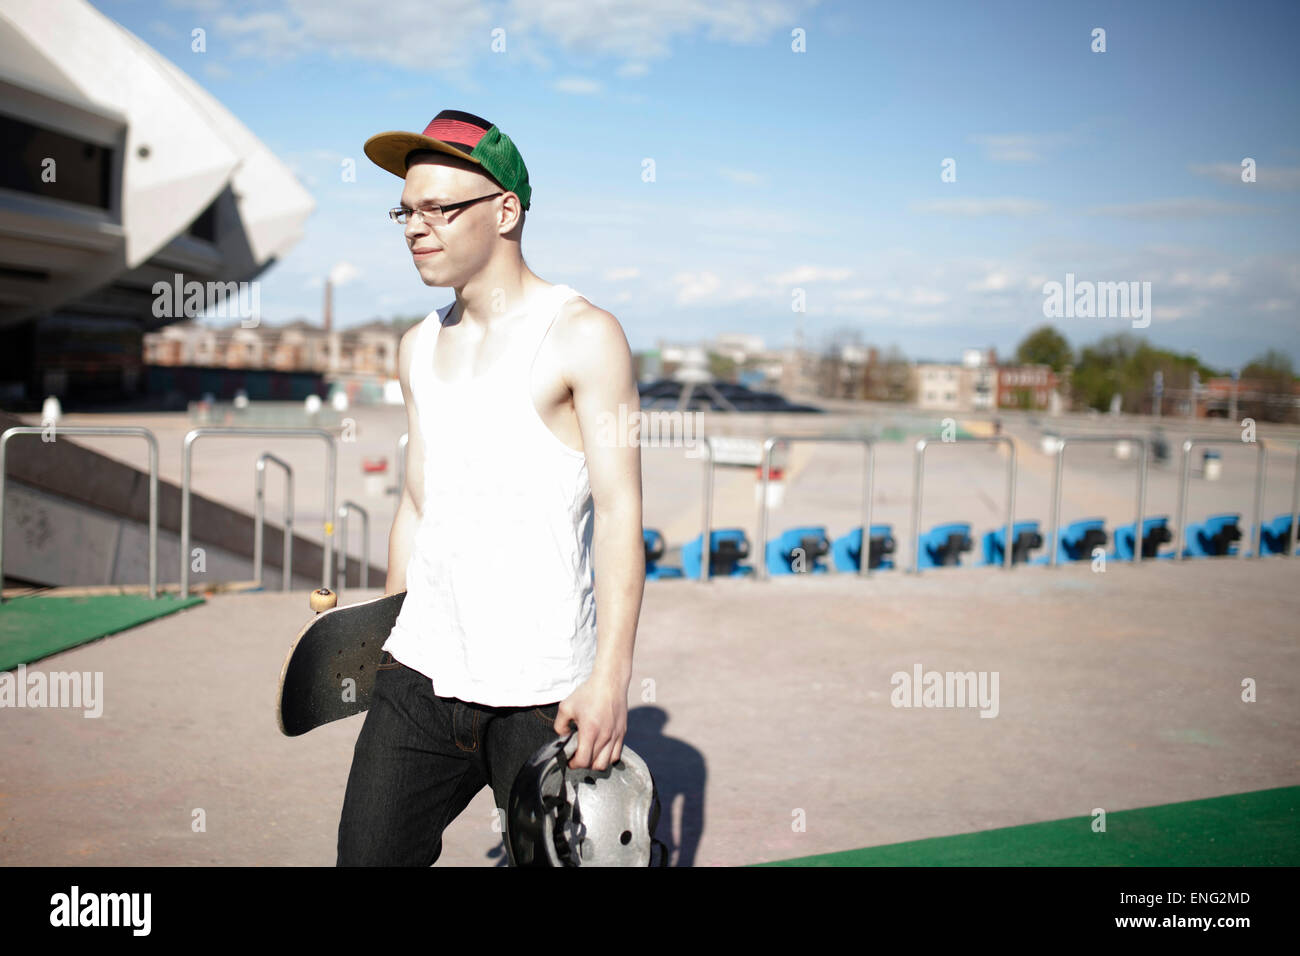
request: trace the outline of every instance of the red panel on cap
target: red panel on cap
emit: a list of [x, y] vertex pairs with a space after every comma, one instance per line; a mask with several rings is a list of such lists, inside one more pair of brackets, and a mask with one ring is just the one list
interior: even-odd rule
[[423, 135], [440, 141], [458, 144], [467, 144], [472, 150], [485, 134], [487, 130], [469, 123], [456, 120], [446, 119], [439, 120], [435, 119], [426, 128]]

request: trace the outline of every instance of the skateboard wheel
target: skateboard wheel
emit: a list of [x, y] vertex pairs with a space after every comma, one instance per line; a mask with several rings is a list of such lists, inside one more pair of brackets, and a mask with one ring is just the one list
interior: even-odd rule
[[337, 594], [333, 591], [327, 588], [320, 588], [312, 592], [310, 596], [310, 605], [312, 610], [317, 613], [325, 611], [335, 607], [337, 603]]

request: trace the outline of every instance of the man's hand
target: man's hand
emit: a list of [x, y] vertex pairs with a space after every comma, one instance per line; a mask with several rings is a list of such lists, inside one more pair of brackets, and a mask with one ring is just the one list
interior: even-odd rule
[[627, 694], [629, 679], [608, 676], [600, 672], [593, 672], [590, 677], [559, 704], [555, 726], [556, 733], [563, 735], [569, 733], [571, 720], [577, 724], [578, 747], [568, 766], [572, 768], [591, 768], [598, 771], [604, 771], [621, 757], [622, 743], [627, 727]]

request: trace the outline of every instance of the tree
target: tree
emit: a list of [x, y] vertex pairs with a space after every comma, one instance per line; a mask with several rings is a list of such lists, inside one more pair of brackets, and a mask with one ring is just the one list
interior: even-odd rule
[[709, 372], [715, 380], [730, 382], [735, 381], [736, 362], [732, 357], [710, 352], [708, 356], [708, 362]]
[[1107, 410], [1112, 394], [1120, 393], [1125, 410], [1136, 412], [1154, 411], [1155, 400], [1153, 383], [1156, 371], [1162, 372], [1165, 392], [1161, 405], [1167, 414], [1176, 396], [1189, 394], [1192, 371], [1197, 372], [1203, 380], [1214, 375], [1214, 371], [1206, 366], [1193, 354], [1183, 355], [1155, 348], [1133, 334], [1125, 332], [1104, 337], [1093, 345], [1082, 347], [1079, 363], [1074, 367], [1072, 385], [1076, 404], [1101, 410]]
[[1256, 380], [1281, 381], [1289, 387], [1295, 378], [1291, 359], [1284, 353], [1275, 349], [1269, 349], [1266, 353], [1253, 359], [1242, 369], [1241, 378]]
[[1271, 349], [1253, 359], [1243, 367], [1240, 376], [1243, 385], [1239, 408], [1240, 415], [1266, 421], [1294, 421], [1297, 413], [1295, 402], [1295, 377], [1291, 360], [1285, 353], [1275, 349]]
[[1065, 337], [1050, 325], [1044, 325], [1030, 332], [1019, 344], [1016, 351], [1016, 362], [1022, 365], [1048, 365], [1059, 375], [1067, 365], [1073, 364], [1074, 359], [1073, 352]]

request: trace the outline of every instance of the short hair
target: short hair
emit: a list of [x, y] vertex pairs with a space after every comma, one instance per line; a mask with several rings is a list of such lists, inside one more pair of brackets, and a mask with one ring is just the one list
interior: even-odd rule
[[405, 166], [408, 171], [413, 163], [428, 158], [440, 158], [459, 168], [472, 172], [478, 173], [488, 179], [504, 191], [504, 188], [493, 175], [479, 164], [455, 155], [431, 149], [416, 149], [407, 153], [405, 160]]
[[[426, 158], [441, 158], [450, 161], [459, 168], [478, 173], [485, 177], [503, 192], [513, 192], [508, 190], [488, 171], [478, 164], [455, 155], [432, 149], [416, 149], [408, 152], [405, 158], [405, 166], [408, 171], [413, 163]], [[520, 225], [521, 229], [526, 219], [526, 211], [520, 202]]]

